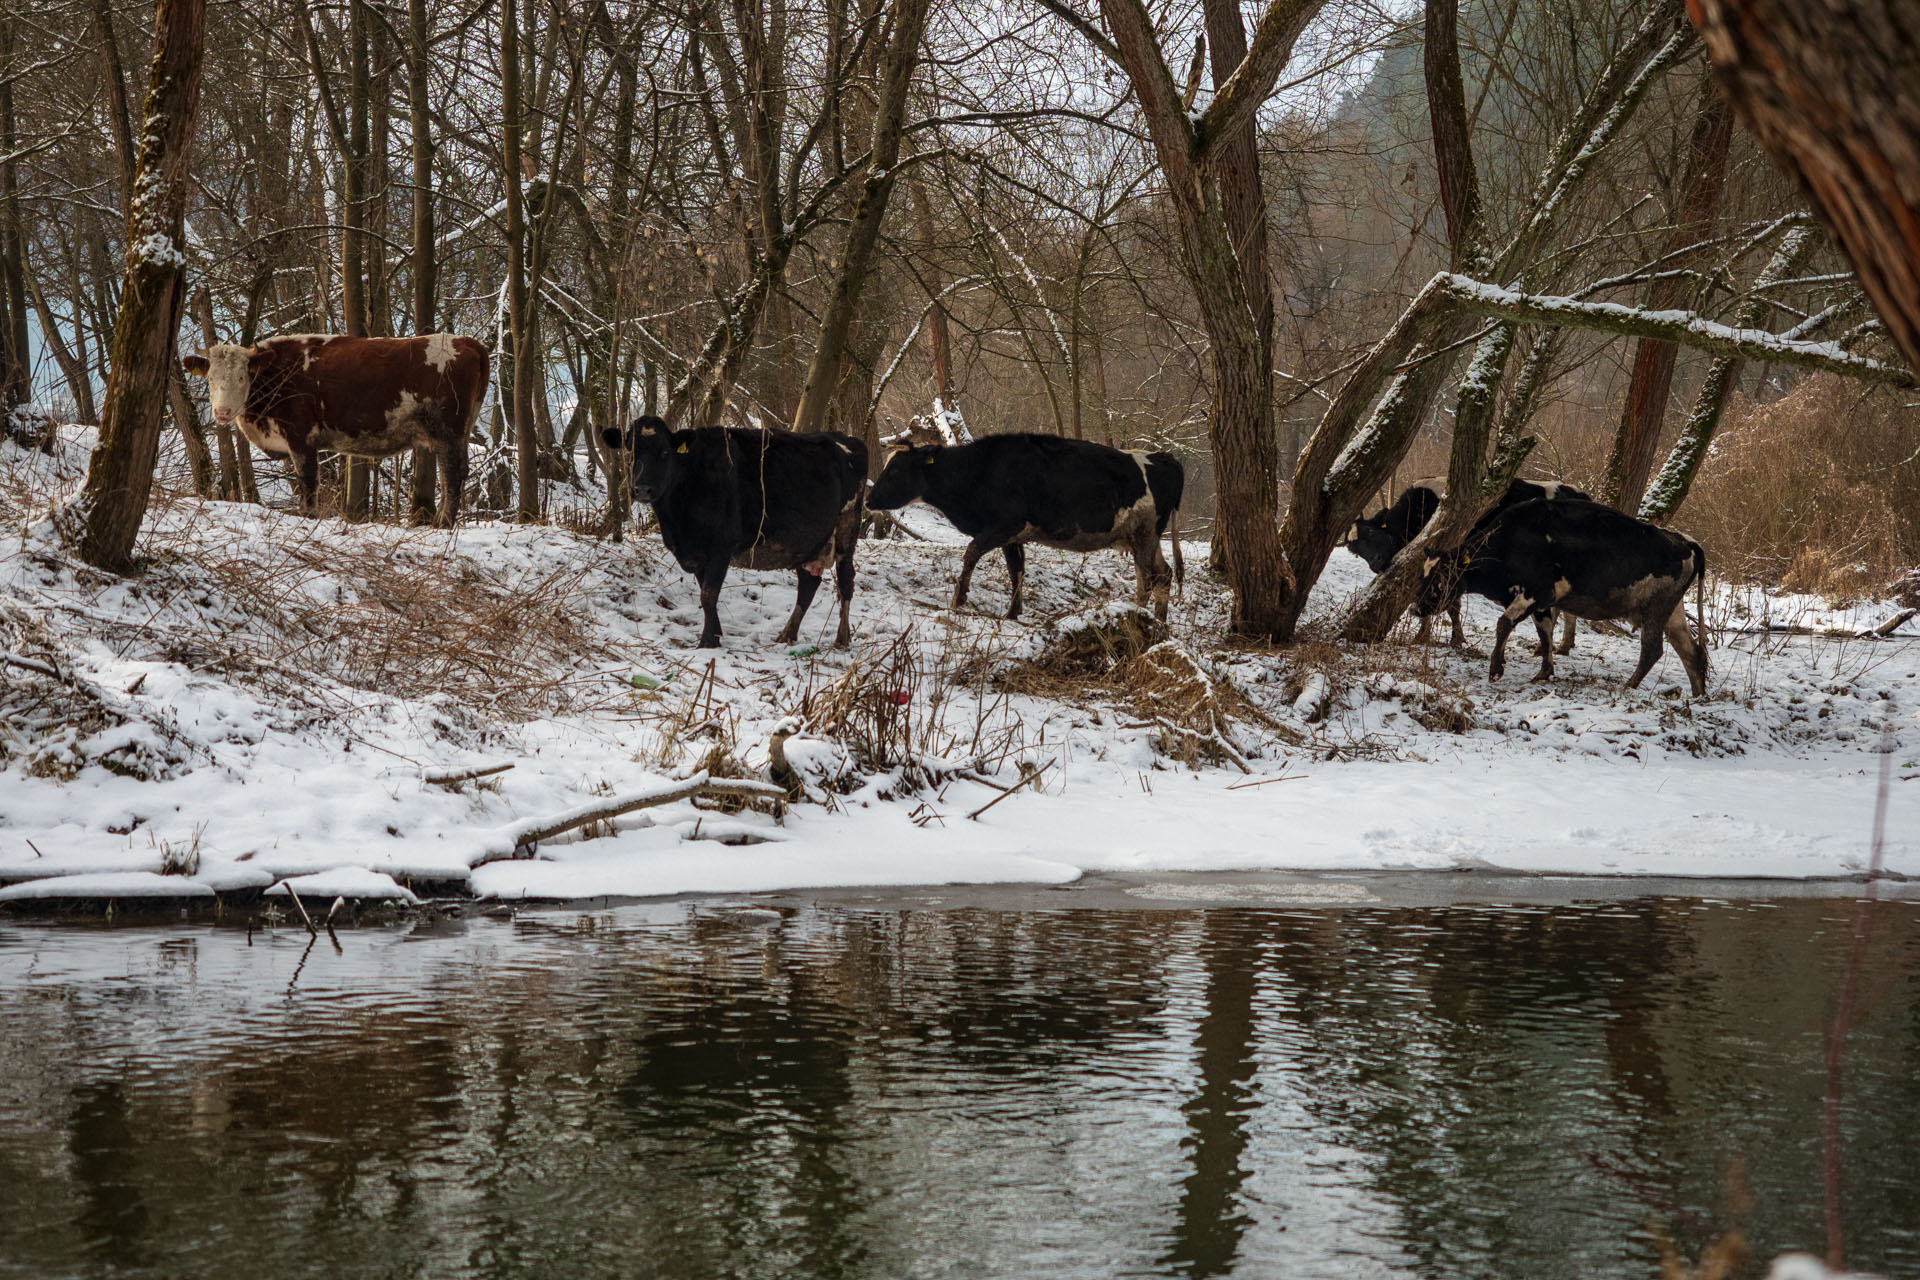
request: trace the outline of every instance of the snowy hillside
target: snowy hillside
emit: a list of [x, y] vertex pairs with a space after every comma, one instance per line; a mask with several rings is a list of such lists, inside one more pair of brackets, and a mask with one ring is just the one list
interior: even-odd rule
[[[1006, 623], [1004, 562], [984, 560], [968, 612], [945, 610], [960, 547], [933, 513], [910, 511], [908, 525], [929, 539], [862, 543], [851, 652], [828, 650], [836, 611], [824, 590], [792, 651], [771, 642], [792, 605], [792, 576], [734, 570], [721, 600], [725, 648], [699, 652], [697, 590], [652, 536], [617, 545], [555, 525], [472, 524], [451, 533], [313, 520], [261, 507], [167, 499], [142, 536], [147, 572], [125, 581], [90, 571], [56, 547], [34, 515], [76, 479], [82, 455], [73, 441], [57, 461], [0, 446], [7, 528], [0, 548], [0, 863], [0, 897], [202, 894], [302, 877], [302, 894], [377, 897], [424, 889], [556, 898], [860, 884], [1070, 880], [1088, 868], [1497, 868], [1554, 873], [1825, 876], [1865, 870], [1883, 733], [1895, 746], [1888, 867], [1920, 875], [1904, 778], [1920, 776], [1920, 653], [1906, 627], [1886, 639], [1836, 639], [1893, 617], [1892, 603], [1829, 610], [1820, 602], [1721, 587], [1707, 605], [1718, 634], [1708, 699], [1691, 701], [1671, 653], [1638, 692], [1620, 688], [1638, 642], [1587, 630], [1551, 684], [1531, 684], [1531, 646], [1516, 639], [1503, 683], [1484, 679], [1492, 611], [1469, 603], [1469, 654], [1391, 643], [1363, 653], [1310, 642], [1286, 650], [1244, 649], [1220, 641], [1227, 603], [1196, 544], [1164, 644], [1131, 613], [1132, 567], [1119, 553], [1030, 552], [1027, 618]], [[662, 803], [529, 844], [531, 827], [611, 797], [644, 797], [699, 772], [767, 781], [776, 729], [798, 803], [739, 794]], [[1316, 618], [1364, 584], [1366, 567], [1342, 551], [1314, 595]], [[444, 776], [511, 764], [482, 778]]]

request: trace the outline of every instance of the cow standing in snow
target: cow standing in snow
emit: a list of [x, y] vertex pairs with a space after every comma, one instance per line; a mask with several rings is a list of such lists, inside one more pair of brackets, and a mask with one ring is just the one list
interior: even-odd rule
[[1024, 543], [1084, 552], [1122, 546], [1132, 552], [1136, 567], [1136, 603], [1145, 607], [1150, 597], [1157, 618], [1166, 621], [1171, 582], [1185, 576], [1176, 526], [1173, 533], [1174, 571], [1169, 570], [1159, 538], [1172, 526], [1184, 491], [1184, 469], [1172, 454], [1125, 452], [1099, 444], [1039, 434], [1009, 433], [954, 446], [903, 445], [894, 450], [867, 499], [871, 508], [887, 511], [925, 500], [969, 538], [951, 607], [963, 607], [978, 558], [1003, 548], [1011, 580], [1009, 619], [1018, 618], [1023, 605]]
[[[1375, 574], [1384, 572], [1395, 557], [1425, 527], [1437, 509], [1446, 484], [1445, 476], [1412, 482], [1392, 505], [1353, 524], [1343, 545], [1366, 562]], [[1591, 500], [1589, 495], [1561, 482], [1515, 479], [1511, 481], [1491, 510], [1476, 525], [1469, 539], [1503, 510], [1523, 502], [1547, 499]], [[1450, 619], [1450, 645], [1457, 648], [1464, 644], [1460, 598], [1457, 593], [1442, 602]], [[1418, 643], [1431, 643], [1432, 619], [1439, 606], [1425, 609], [1416, 603], [1415, 612], [1420, 619]], [[1576, 624], [1569, 616], [1558, 652], [1563, 654], [1572, 652]]]
[[721, 633], [716, 603], [729, 566], [797, 572], [797, 602], [776, 643], [793, 643], [827, 566], [834, 565], [841, 608], [835, 647], [850, 645], [850, 605], [854, 584], [854, 563], [867, 471], [867, 452], [863, 441], [837, 433], [798, 434], [778, 429], [716, 428], [671, 431], [662, 419], [649, 415], [637, 419], [625, 434], [608, 427], [602, 434], [610, 448], [632, 450], [633, 500], [651, 503], [669, 553], [699, 582], [704, 621], [699, 647], [718, 647]]
[[[1469, 593], [1485, 596], [1501, 608], [1488, 676], [1497, 681], [1504, 672], [1504, 649], [1513, 627], [1531, 616], [1540, 635], [1542, 663], [1536, 679], [1552, 677], [1551, 616], [1554, 609], [1593, 620], [1620, 619], [1640, 627], [1641, 661], [1626, 685], [1636, 688], [1662, 655], [1662, 635], [1671, 640], [1685, 668], [1695, 697], [1705, 694], [1707, 670], [1704, 613], [1705, 552], [1696, 541], [1594, 502], [1558, 499], [1530, 501], [1499, 511], [1479, 526], [1458, 549], [1426, 558], [1420, 605], [1431, 613], [1450, 595]], [[1700, 612], [1698, 641], [1688, 629], [1685, 610], [1688, 587], [1694, 587]]]
[[449, 528], [455, 523], [467, 472], [469, 435], [485, 395], [489, 360], [487, 348], [474, 339], [444, 334], [408, 338], [362, 338], [322, 335], [292, 335], [267, 339], [251, 346], [217, 345], [181, 361], [187, 372], [208, 380], [210, 409], [217, 423], [236, 424], [246, 439], [267, 452], [290, 457], [301, 510], [313, 512], [317, 498], [319, 453], [322, 449], [357, 457], [382, 458], [419, 446], [436, 455], [442, 484], [436, 523]]

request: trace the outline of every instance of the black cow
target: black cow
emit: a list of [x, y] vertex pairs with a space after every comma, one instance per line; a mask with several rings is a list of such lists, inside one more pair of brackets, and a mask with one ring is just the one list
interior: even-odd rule
[[[1460, 548], [1426, 558], [1420, 602], [1432, 612], [1446, 596], [1469, 592], [1492, 600], [1504, 609], [1497, 625], [1489, 673], [1490, 681], [1502, 677], [1506, 639], [1521, 618], [1532, 617], [1540, 634], [1542, 664], [1536, 680], [1552, 676], [1551, 615], [1554, 609], [1593, 620], [1621, 619], [1641, 628], [1641, 659], [1627, 686], [1636, 687], [1661, 656], [1663, 635], [1672, 640], [1696, 697], [1705, 694], [1707, 669], [1704, 615], [1705, 552], [1696, 541], [1591, 501], [1557, 499], [1525, 502], [1500, 511], [1477, 527]], [[1685, 599], [1689, 586], [1696, 588], [1701, 630], [1698, 643], [1686, 626]]]
[[633, 499], [651, 503], [667, 548], [700, 585], [704, 624], [699, 647], [717, 647], [721, 635], [716, 603], [729, 566], [797, 572], [797, 605], [776, 642], [792, 643], [829, 564], [835, 565], [840, 606], [836, 648], [850, 644], [850, 604], [854, 583], [853, 557], [859, 530], [868, 454], [861, 440], [835, 433], [798, 434], [778, 429], [716, 428], [671, 431], [661, 419], [648, 415], [636, 420], [625, 435], [610, 427], [602, 433], [609, 447], [633, 449]]
[[[1156, 617], [1166, 620], [1171, 573], [1160, 548], [1160, 537], [1172, 525], [1183, 494], [1184, 469], [1171, 453], [1124, 452], [1104, 445], [1040, 434], [1009, 433], [955, 446], [905, 445], [893, 452], [868, 497], [869, 506], [888, 511], [921, 499], [938, 510], [969, 539], [951, 604], [964, 606], [976, 561], [994, 549], [1004, 549], [1011, 580], [1010, 620], [1021, 614], [1025, 542], [1084, 552], [1120, 546], [1131, 550], [1136, 564], [1136, 603], [1144, 606], [1151, 596]], [[1176, 525], [1173, 534], [1174, 569], [1183, 584], [1184, 569]]]
[[[1353, 524], [1343, 545], [1367, 562], [1374, 573], [1383, 573], [1396, 555], [1423, 529], [1437, 509], [1446, 484], [1445, 476], [1414, 481], [1391, 506]], [[1509, 484], [1491, 510], [1476, 524], [1474, 533], [1504, 509], [1528, 501], [1559, 498], [1589, 500], [1591, 496], [1567, 484], [1551, 481], [1532, 481], [1515, 478]], [[1450, 645], [1458, 647], [1464, 644], [1459, 595], [1443, 601], [1450, 621]], [[1423, 613], [1416, 606], [1416, 616], [1420, 617], [1419, 643], [1430, 643], [1434, 608]], [[1571, 653], [1574, 640], [1574, 622], [1568, 619], [1558, 652]]]

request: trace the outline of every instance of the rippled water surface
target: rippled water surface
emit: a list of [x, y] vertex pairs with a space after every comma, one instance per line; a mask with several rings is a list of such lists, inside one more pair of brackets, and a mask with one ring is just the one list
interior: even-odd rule
[[[679, 905], [341, 932], [339, 953], [297, 931], [83, 929], [0, 923], [0, 1274], [24, 1276], [1112, 1277], [1653, 1276], [1660, 1232], [1688, 1253], [1738, 1221], [1761, 1253], [1822, 1245], [1819, 1115], [1825, 1082], [1821, 1038], [1851, 925], [1848, 903], [1649, 899], [1584, 905], [1047, 911], [803, 906], [777, 913]], [[1874, 999], [1847, 1057], [1845, 1183], [1850, 1263], [1920, 1275], [1920, 984], [1895, 964], [1920, 933], [1914, 906], [1884, 905], [1866, 966]]]

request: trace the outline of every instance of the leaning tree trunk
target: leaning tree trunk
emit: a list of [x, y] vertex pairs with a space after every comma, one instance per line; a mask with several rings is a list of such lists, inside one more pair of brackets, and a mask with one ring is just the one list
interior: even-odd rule
[[[1643, 306], [1648, 311], [1664, 311], [1684, 305], [1697, 288], [1689, 278], [1672, 273], [1694, 256], [1688, 250], [1703, 241], [1716, 216], [1723, 191], [1733, 122], [1724, 99], [1708, 82], [1703, 88], [1688, 146], [1680, 212], [1665, 239], [1659, 260], [1669, 269], [1647, 286]], [[1628, 391], [1603, 490], [1603, 502], [1622, 510], [1633, 510], [1645, 492], [1658, 446], [1671, 390], [1678, 348], [1674, 343], [1643, 339], [1637, 346]]]
[[85, 488], [62, 512], [62, 530], [84, 561], [116, 572], [128, 568], [150, 491], [185, 290], [182, 242], [189, 159], [200, 85], [205, 0], [160, 0], [144, 115], [145, 125], [130, 217], [130, 236], [98, 444], [92, 454]]
[[829, 403], [840, 380], [841, 364], [854, 314], [893, 188], [908, 90], [916, 64], [929, 0], [894, 0], [892, 18], [893, 36], [882, 74], [881, 99], [875, 112], [870, 146], [871, 161], [857, 197], [813, 358], [792, 428], [807, 433], [825, 429]]
[[1920, 46], [1920, 0], [1686, 0], [1725, 93], [1758, 141], [1798, 178], [1843, 249], [1894, 340], [1911, 363], [1920, 367], [1920, 95], [1914, 94], [1914, 49]]

